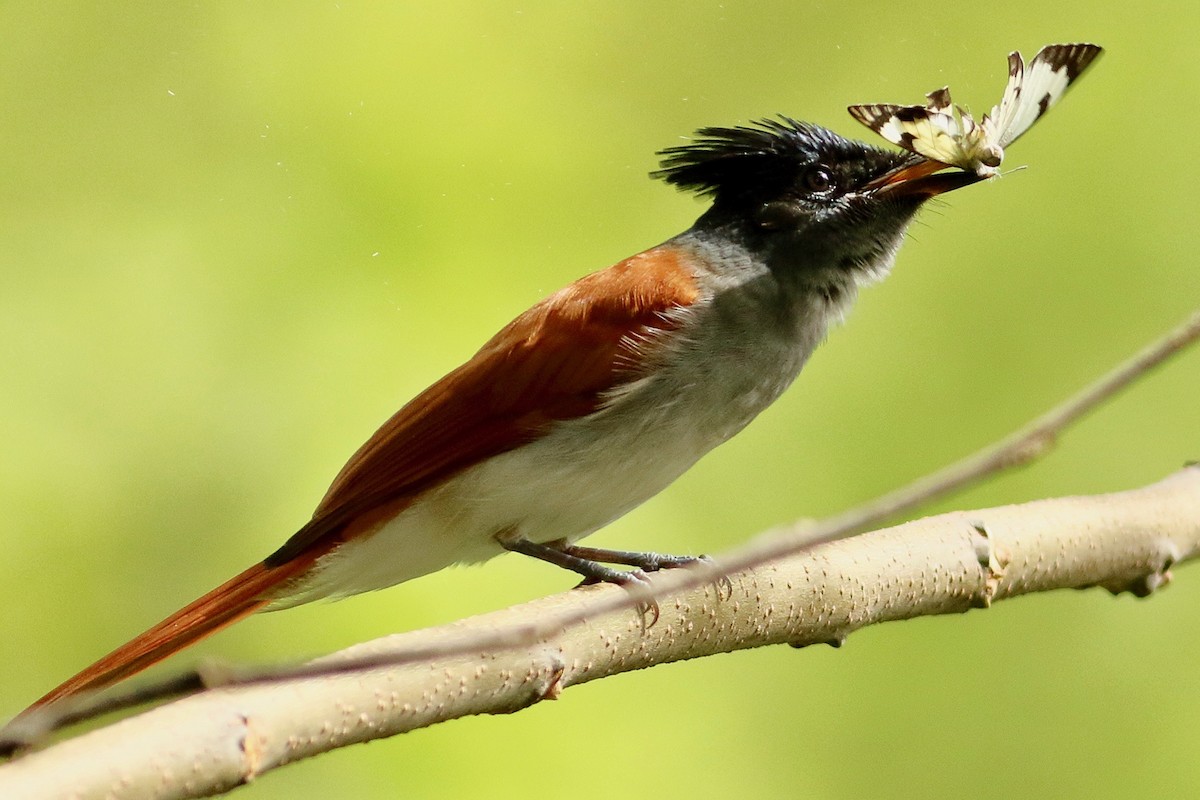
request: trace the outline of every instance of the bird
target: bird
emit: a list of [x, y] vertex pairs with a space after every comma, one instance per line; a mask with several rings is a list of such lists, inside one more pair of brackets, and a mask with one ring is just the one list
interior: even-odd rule
[[883, 278], [890, 270], [908, 224], [928, 199], [982, 179], [911, 153], [894, 152], [842, 137], [827, 128], [781, 116], [728, 127], [705, 127], [684, 143], [660, 151], [661, 166], [650, 175], [709, 202], [689, 229], [543, 298], [495, 334], [474, 355], [400, 408], [348, 460], [307, 522], [269, 556], [161, 621], [47, 693], [22, 713], [111, 686], [255, 612], [380, 589], [456, 564], [480, 562], [510, 550], [555, 564], [594, 580], [624, 583], [645, 579], [644, 571], [687, 564], [696, 558], [584, 547], [575, 543], [656, 495], [711, 450], [737, 433], [785, 391], [833, 325], [842, 319], [862, 287]]

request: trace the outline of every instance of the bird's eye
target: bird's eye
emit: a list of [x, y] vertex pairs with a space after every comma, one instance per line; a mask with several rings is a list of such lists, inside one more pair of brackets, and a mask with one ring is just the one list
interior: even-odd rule
[[834, 179], [832, 173], [827, 167], [820, 165], [816, 165], [805, 172], [802, 178], [803, 185], [805, 190], [813, 194], [824, 194], [830, 192], [834, 187]]

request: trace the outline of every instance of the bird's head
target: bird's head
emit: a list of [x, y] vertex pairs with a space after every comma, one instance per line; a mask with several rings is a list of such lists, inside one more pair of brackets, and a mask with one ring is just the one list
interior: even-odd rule
[[662, 151], [662, 165], [653, 175], [681, 188], [712, 198], [712, 206], [698, 221], [695, 228], [728, 236], [749, 248], [783, 278], [784, 274], [803, 283], [870, 279], [883, 273], [890, 265], [907, 224], [926, 199], [980, 179], [967, 172], [937, 173], [945, 167], [912, 154], [892, 152], [845, 138], [822, 127], [782, 117], [745, 126], [701, 129], [692, 142]]

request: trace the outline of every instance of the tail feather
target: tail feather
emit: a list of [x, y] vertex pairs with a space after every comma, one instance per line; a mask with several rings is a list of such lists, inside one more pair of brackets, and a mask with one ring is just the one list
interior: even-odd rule
[[313, 559], [300, 558], [275, 567], [268, 567], [260, 562], [176, 612], [66, 681], [35, 702], [26, 712], [83, 692], [100, 690], [141, 671], [217, 631], [259, 610], [271, 602], [273, 591], [311, 566]]

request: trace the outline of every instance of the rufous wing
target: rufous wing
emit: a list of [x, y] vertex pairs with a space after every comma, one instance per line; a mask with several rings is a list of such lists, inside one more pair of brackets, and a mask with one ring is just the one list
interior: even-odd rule
[[699, 293], [685, 255], [669, 244], [646, 251], [579, 280], [534, 306], [501, 330], [468, 361], [412, 400], [379, 428], [342, 469], [309, 522], [265, 562], [269, 565], [280, 565], [316, 547], [362, 535], [398, 513], [424, 491], [472, 465], [536, 439], [555, 421], [583, 416], [596, 410], [608, 392], [641, 376], [639, 366], [644, 355], [636, 344], [654, 341], [655, 332], [670, 330], [678, 325], [677, 311], [694, 303]]

